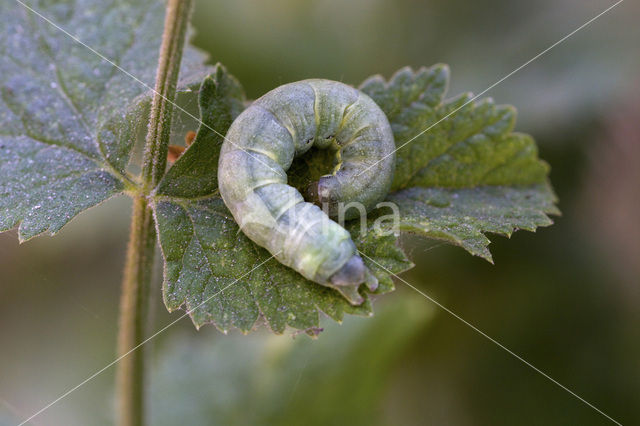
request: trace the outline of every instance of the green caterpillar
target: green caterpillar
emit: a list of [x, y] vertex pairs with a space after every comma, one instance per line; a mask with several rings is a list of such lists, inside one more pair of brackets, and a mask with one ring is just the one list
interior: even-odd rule
[[[373, 291], [378, 282], [362, 261], [348, 231], [328, 217], [336, 218], [342, 205], [360, 202], [368, 211], [385, 198], [392, 182], [395, 165], [395, 146], [392, 132], [386, 116], [371, 98], [354, 88], [339, 82], [319, 79], [311, 79], [283, 85], [269, 92], [251, 104], [230, 126], [221, 150], [218, 174], [220, 194], [243, 232], [257, 244], [265, 248], [281, 262], [314, 282], [340, 291], [354, 305], [363, 301], [358, 291], [359, 284], [365, 283]], [[316, 204], [306, 202], [298, 190], [287, 184], [287, 171], [295, 158], [313, 147], [335, 150], [337, 165], [332, 174], [323, 176], [309, 188]], [[353, 218], [354, 209], [347, 209], [345, 218]]]

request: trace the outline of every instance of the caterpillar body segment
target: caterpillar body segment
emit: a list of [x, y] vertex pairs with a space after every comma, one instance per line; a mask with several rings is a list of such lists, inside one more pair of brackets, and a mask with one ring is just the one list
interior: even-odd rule
[[[243, 232], [252, 240], [269, 251], [280, 261], [316, 283], [337, 289], [354, 305], [364, 301], [357, 289], [364, 282], [372, 290], [377, 287], [377, 281], [360, 258], [348, 231], [331, 219], [337, 217], [340, 207], [349, 203], [361, 203], [368, 212], [386, 196], [392, 182], [395, 164], [393, 136], [387, 118], [373, 100], [358, 90], [339, 82], [313, 79], [283, 85], [269, 92], [249, 106], [232, 124], [227, 133], [221, 150], [218, 173], [220, 194]], [[336, 150], [337, 165], [332, 174], [323, 176], [310, 187], [316, 203], [325, 207], [326, 213], [314, 203], [306, 202], [298, 190], [287, 184], [287, 171], [295, 158], [313, 147]], [[347, 209], [345, 217], [351, 219], [358, 209]]]

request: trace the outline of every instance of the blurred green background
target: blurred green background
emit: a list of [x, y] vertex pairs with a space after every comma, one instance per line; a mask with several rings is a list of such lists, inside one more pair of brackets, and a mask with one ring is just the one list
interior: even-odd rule
[[[640, 5], [628, 0], [492, 90], [488, 95], [519, 108], [519, 129], [535, 135], [542, 155], [550, 164], [563, 215], [553, 226], [534, 233], [518, 232], [509, 240], [496, 236], [491, 246], [496, 265], [469, 256], [461, 249], [410, 237], [403, 241], [416, 265], [404, 278], [623, 424], [640, 424], [640, 98]], [[397, 292], [376, 302], [375, 318], [349, 318], [341, 325], [328, 324], [318, 340], [257, 332], [247, 337], [234, 333], [226, 337], [208, 326], [197, 332], [186, 319], [154, 340], [149, 384], [151, 425], [189, 424], [518, 425], [611, 424], [605, 418], [403, 284], [397, 283]], [[389, 76], [400, 67], [448, 63], [452, 70], [451, 96], [467, 89], [478, 93], [612, 4], [603, 0], [479, 1], [445, 0], [199, 1], [194, 15], [195, 43], [237, 76], [253, 98], [282, 83], [315, 76], [357, 84], [373, 73]], [[28, 416], [114, 358], [119, 285], [127, 234], [129, 201], [118, 197], [79, 216], [55, 238], [41, 237], [19, 246], [14, 232], [0, 235], [0, 425]], [[33, 425], [99, 425], [112, 423], [114, 369], [110, 369], [35, 419]], [[159, 276], [155, 292], [153, 330], [158, 329], [181, 314], [167, 315], [159, 296]]]

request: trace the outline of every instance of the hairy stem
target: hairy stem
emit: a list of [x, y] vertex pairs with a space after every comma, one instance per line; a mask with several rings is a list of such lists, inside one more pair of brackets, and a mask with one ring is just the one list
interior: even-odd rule
[[168, 2], [156, 79], [155, 91], [152, 103], [150, 118], [143, 159], [142, 175], [144, 188], [146, 194], [155, 187], [164, 173], [166, 166], [172, 114], [175, 95], [189, 15], [193, 0], [169, 0]]
[[152, 212], [146, 197], [157, 184], [165, 172], [173, 106], [182, 54], [190, 12], [193, 0], [168, 0], [154, 93], [145, 145], [142, 168], [142, 192], [134, 197], [133, 211], [121, 295], [118, 343], [118, 355], [125, 355], [118, 365], [116, 389], [117, 393], [119, 425], [124, 426], [140, 426], [144, 424], [144, 407], [145, 359], [143, 347], [148, 310], [149, 293], [153, 268], [156, 240], [155, 227]]
[[[128, 249], [121, 294], [118, 345], [119, 355], [123, 355], [137, 347], [144, 338], [150, 285], [155, 247], [155, 231], [152, 214], [146, 200], [143, 196], [139, 196], [134, 199], [133, 212]], [[119, 424], [123, 426], [143, 425], [144, 414], [144, 347], [133, 350], [118, 363], [117, 382]]]

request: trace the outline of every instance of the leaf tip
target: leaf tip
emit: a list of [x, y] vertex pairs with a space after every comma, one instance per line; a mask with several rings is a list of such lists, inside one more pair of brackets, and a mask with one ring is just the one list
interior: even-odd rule
[[480, 252], [472, 253], [475, 255], [487, 261], [492, 265], [495, 265], [495, 263], [491, 253], [487, 247], [484, 247]]
[[430, 67], [430, 68], [433, 73], [437, 75], [438, 80], [447, 83], [449, 82], [450, 72], [450, 68], [448, 64], [442, 63], [437, 63]]

